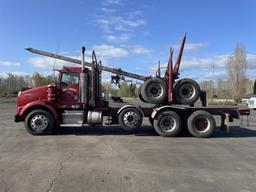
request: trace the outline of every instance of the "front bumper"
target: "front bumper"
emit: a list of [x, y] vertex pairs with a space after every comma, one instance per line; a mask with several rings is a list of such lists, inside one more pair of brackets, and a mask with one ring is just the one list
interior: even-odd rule
[[17, 114], [16, 113], [14, 121], [17, 122], [23, 121], [23, 119]]

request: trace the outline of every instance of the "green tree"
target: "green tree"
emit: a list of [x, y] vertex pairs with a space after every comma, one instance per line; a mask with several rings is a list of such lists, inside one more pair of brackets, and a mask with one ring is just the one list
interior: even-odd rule
[[52, 80], [51, 77], [51, 76], [44, 77], [38, 73], [37, 72], [33, 74], [32, 79], [34, 83], [35, 86], [40, 86], [50, 84], [51, 80]]
[[120, 96], [123, 97], [130, 97], [131, 96], [130, 91], [130, 86], [126, 83], [128, 82], [122, 82], [120, 86], [119, 93]]
[[119, 95], [123, 97], [137, 97], [138, 87], [137, 88], [136, 84], [128, 83], [124, 81], [124, 82], [121, 83], [119, 91]]
[[118, 90], [114, 88], [113, 88], [111, 83], [103, 83], [102, 86], [102, 92], [104, 93], [105, 97], [108, 97], [109, 95], [113, 96], [117, 96], [118, 94]]

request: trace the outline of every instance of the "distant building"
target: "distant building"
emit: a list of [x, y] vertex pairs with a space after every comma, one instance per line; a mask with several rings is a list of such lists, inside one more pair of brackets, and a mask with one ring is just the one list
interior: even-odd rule
[[256, 94], [249, 94], [245, 96], [242, 96], [241, 98], [242, 104], [246, 105], [247, 106], [252, 109], [256, 109]]

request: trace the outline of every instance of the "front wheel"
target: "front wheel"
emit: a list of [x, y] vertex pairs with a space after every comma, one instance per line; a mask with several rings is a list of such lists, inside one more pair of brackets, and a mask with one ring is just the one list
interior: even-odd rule
[[153, 121], [153, 126], [156, 132], [160, 135], [166, 137], [172, 137], [177, 136], [180, 132], [182, 128], [181, 123], [181, 119], [179, 115], [176, 112], [172, 111], [160, 111], [156, 116]]
[[29, 113], [25, 119], [25, 127], [28, 132], [33, 135], [42, 135], [51, 133], [54, 123], [52, 115], [48, 112], [47, 111], [38, 109], [39, 110], [34, 110]]

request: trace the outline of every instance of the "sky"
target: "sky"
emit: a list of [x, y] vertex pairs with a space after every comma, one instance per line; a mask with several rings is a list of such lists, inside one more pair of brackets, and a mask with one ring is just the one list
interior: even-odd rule
[[[187, 32], [187, 41], [181, 66], [181, 77], [189, 77], [199, 81], [212, 79], [213, 75], [217, 79], [225, 79], [227, 58], [233, 54], [236, 43], [243, 43], [246, 49], [248, 66], [247, 73], [248, 78], [255, 79], [254, 75], [256, 71], [256, 26], [255, 22], [256, 16], [256, 0], [216, 0], [212, 1], [208, 0], [127, 0], [46, 0], [42, 1], [36, 0], [0, 0], [0, 77], [6, 77], [7, 71], [19, 75], [32, 75], [35, 71], [46, 75], [51, 73], [52, 67], [59, 68], [67, 63], [28, 52], [24, 48], [31, 47], [72, 57], [79, 58], [81, 46], [86, 46], [87, 61], [91, 61], [90, 54], [94, 49], [97, 56], [106, 66], [120, 68], [127, 71], [147, 76], [154, 75], [159, 60], [163, 66], [167, 63], [169, 56], [169, 48], [174, 47], [174, 60], [184, 33]], [[108, 81], [111, 74], [105, 73], [103, 78]]]

